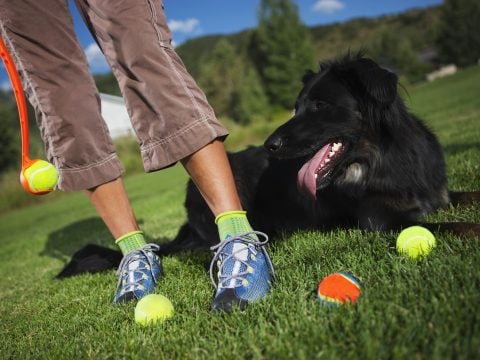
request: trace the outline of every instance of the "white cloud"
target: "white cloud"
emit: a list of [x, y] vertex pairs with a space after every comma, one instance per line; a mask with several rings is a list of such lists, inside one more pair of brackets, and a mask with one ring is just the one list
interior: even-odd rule
[[12, 90], [12, 87], [10, 81], [6, 80], [0, 83], [0, 89], [4, 91], [8, 91]]
[[109, 68], [104, 56], [100, 49], [96, 43], [90, 43], [85, 50], [85, 55], [86, 53], [87, 60], [90, 66], [93, 70], [105, 70]]
[[171, 31], [173, 32], [186, 33], [184, 34], [193, 33], [199, 33], [201, 30], [200, 26], [200, 22], [198, 19], [194, 18], [188, 18], [190, 19], [182, 20], [172, 20], [168, 21], [168, 25]]
[[339, 0], [319, 0], [314, 4], [313, 9], [314, 11], [329, 14], [331, 14], [344, 8], [345, 6], [343, 2]]

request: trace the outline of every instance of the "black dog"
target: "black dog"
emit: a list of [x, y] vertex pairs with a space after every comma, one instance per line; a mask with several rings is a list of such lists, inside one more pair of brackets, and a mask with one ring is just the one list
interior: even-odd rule
[[[303, 79], [304, 86], [297, 98], [294, 116], [270, 135], [263, 147], [253, 147], [229, 156], [236, 183], [243, 206], [254, 229], [274, 235], [280, 231], [287, 232], [304, 229], [327, 229], [351, 227], [374, 231], [395, 230], [418, 223], [422, 216], [448, 204], [480, 200], [479, 193], [452, 193], [448, 191], [445, 164], [440, 144], [434, 134], [417, 118], [408, 111], [397, 93], [397, 75], [378, 66], [375, 62], [360, 55], [350, 56], [322, 64], [319, 72], [308, 72]], [[213, 216], [195, 186], [189, 182], [185, 204], [189, 220], [182, 226], [174, 240], [162, 247], [165, 253], [189, 249], [205, 249], [219, 241]], [[448, 230], [459, 234], [480, 235], [480, 226], [476, 224], [458, 223], [421, 224], [434, 230]]]
[[[422, 216], [448, 204], [478, 200], [479, 193], [449, 193], [447, 188], [446, 169], [441, 147], [435, 135], [416, 117], [409, 113], [397, 92], [397, 75], [378, 66], [374, 61], [358, 55], [322, 64], [319, 73], [309, 72], [303, 78], [304, 85], [297, 99], [293, 117], [275, 131], [266, 141], [264, 147], [252, 148], [229, 156], [243, 206], [247, 211], [253, 227], [272, 235], [280, 231], [290, 231], [302, 229], [328, 229], [342, 227], [357, 227], [367, 230], [396, 230], [418, 223]], [[175, 240], [167, 246], [167, 251], [195, 248], [206, 248], [218, 241], [212, 216], [194, 185], [190, 183], [185, 204], [188, 214], [188, 221], [180, 230]], [[480, 232], [479, 225], [459, 223], [421, 224], [435, 230], [448, 230], [462, 234], [474, 234]]]

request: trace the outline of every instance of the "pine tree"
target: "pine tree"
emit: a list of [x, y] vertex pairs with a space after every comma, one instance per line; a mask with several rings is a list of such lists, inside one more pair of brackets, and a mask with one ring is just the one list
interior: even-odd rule
[[480, 1], [476, 0], [446, 0], [443, 6], [441, 30], [437, 42], [439, 49], [439, 53], [441, 60], [445, 63], [454, 63], [460, 66], [467, 66], [476, 63], [480, 58], [480, 34], [478, 25], [480, 21]]
[[259, 21], [255, 41], [255, 52], [254, 56], [271, 104], [279, 105], [286, 108], [293, 107], [295, 98], [301, 87], [301, 79], [305, 71], [313, 67], [315, 63], [314, 58], [314, 46], [307, 29], [301, 21], [296, 4], [289, 0], [262, 0], [259, 9]]
[[236, 56], [234, 47], [225, 39], [221, 39], [215, 46], [210, 56], [203, 63], [200, 68], [199, 84], [205, 93], [209, 102], [212, 106], [218, 115], [222, 115], [228, 112], [231, 97], [234, 90], [234, 80], [236, 70], [237, 72], [235, 58]]
[[258, 118], [262, 118], [268, 114], [270, 107], [268, 100], [258, 74], [253, 65], [249, 64], [243, 65], [243, 71], [239, 73], [239, 79], [238, 84], [232, 98], [230, 116], [239, 123], [243, 124], [247, 124]]
[[235, 47], [226, 39], [222, 39], [215, 46], [211, 54], [201, 66], [199, 78], [199, 83], [206, 95], [208, 100], [214, 109], [217, 115], [221, 116], [225, 115], [231, 118], [236, 122], [245, 124], [249, 122], [252, 117], [264, 115], [268, 108], [268, 104], [266, 96], [259, 77], [254, 68], [249, 62], [245, 60], [245, 56], [237, 53]]
[[0, 170], [0, 174], [15, 165], [18, 165], [20, 160], [20, 144], [18, 132], [18, 121], [16, 117], [16, 106], [12, 103], [7, 103], [0, 102]]
[[394, 32], [390, 30], [385, 30], [380, 35], [371, 45], [369, 53], [374, 59], [382, 65], [392, 70], [401, 76], [403, 76], [412, 83], [420, 81], [424, 79], [424, 74], [429, 70], [429, 66], [421, 62], [413, 47], [410, 39], [402, 33]]

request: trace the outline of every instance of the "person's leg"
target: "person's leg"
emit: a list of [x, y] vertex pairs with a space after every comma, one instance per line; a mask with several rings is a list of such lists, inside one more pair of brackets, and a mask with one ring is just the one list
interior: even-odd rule
[[[271, 278], [274, 273], [273, 266], [264, 247], [269, 238], [264, 234], [253, 231], [241, 204], [228, 159], [222, 141], [216, 140], [181, 161], [215, 216], [215, 221], [218, 227], [220, 243], [212, 249], [216, 252], [211, 264], [218, 264], [218, 277], [217, 290], [212, 303], [212, 310], [232, 311], [233, 306], [238, 306], [242, 309], [250, 302], [260, 299], [270, 292]], [[263, 238], [262, 242], [259, 237]]]
[[[181, 160], [216, 217], [222, 246], [215, 254], [215, 259], [221, 263], [218, 289], [212, 308], [230, 309], [233, 303], [243, 305], [266, 295], [270, 288], [269, 281], [273, 272], [263, 245], [254, 234], [241, 205], [223, 145], [220, 141], [227, 135], [227, 131], [218, 121], [204, 94], [187, 71], [171, 44], [171, 38], [163, 8], [163, 2], [158, 0], [76, 0], [90, 28], [106, 57], [121, 88], [140, 145], [146, 171], [155, 171], [172, 165]], [[254, 263], [255, 256], [261, 260]]]
[[181, 161], [183, 165], [189, 174], [204, 198], [215, 217], [224, 212], [238, 210], [242, 210], [242, 206], [237, 191], [228, 159], [222, 142], [217, 139], [212, 142], [191, 155], [188, 156]]
[[[140, 230], [131, 205], [128, 198], [122, 179], [117, 179], [87, 190], [87, 194], [92, 203], [112, 234], [116, 239], [127, 233]], [[115, 208], [115, 212], [111, 210]]]
[[36, 118], [45, 147], [46, 156], [59, 172], [58, 188], [67, 191], [84, 190], [115, 179], [121, 176], [122, 167], [116, 154], [106, 125], [101, 117], [99, 97], [83, 51], [75, 36], [72, 20], [65, 0], [27, 0], [19, 2], [0, 0], [0, 32], [10, 52], [21, 77], [24, 90], [36, 113]]
[[228, 132], [218, 121], [204, 94], [187, 71], [171, 44], [171, 38], [161, 0], [75, 0], [88, 25], [104, 54], [121, 89], [132, 124], [139, 141], [145, 170], [149, 172], [166, 168], [197, 151], [217, 138], [224, 138]]
[[140, 230], [121, 177], [87, 190], [87, 194], [95, 208], [114, 237], [124, 256], [118, 271], [120, 281], [114, 299], [114, 303], [126, 302], [131, 300], [138, 299], [153, 291], [161, 275], [162, 271], [160, 259], [155, 253], [160, 248], [153, 244], [147, 244], [143, 234]]
[[[20, 2], [0, 0], [0, 34], [9, 48], [21, 77], [25, 92], [36, 113], [37, 121], [44, 144], [48, 160], [55, 165], [59, 173], [58, 187], [62, 190], [69, 191], [90, 189], [89, 193], [93, 204], [115, 238], [121, 238], [130, 245], [121, 247], [123, 252], [133, 246], [145, 243], [134, 218], [133, 213], [121, 181], [122, 166], [116, 154], [106, 125], [101, 116], [99, 96], [93, 79], [89, 71], [85, 55], [76, 38], [67, 4], [65, 0], [27, 0]], [[155, 283], [158, 277], [156, 271], [155, 276]], [[150, 285], [149, 292], [154, 288]], [[131, 285], [127, 290], [133, 290]]]

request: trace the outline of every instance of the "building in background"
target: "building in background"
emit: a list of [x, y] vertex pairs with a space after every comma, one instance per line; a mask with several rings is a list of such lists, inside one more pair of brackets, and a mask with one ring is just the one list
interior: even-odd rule
[[427, 75], [426, 77], [429, 82], [436, 80], [436, 79], [455, 74], [458, 70], [456, 65], [454, 64], [450, 64], [439, 68], [439, 69], [428, 74]]
[[100, 96], [101, 102], [101, 111], [102, 115], [106, 122], [110, 132], [111, 137], [114, 139], [125, 136], [134, 136], [135, 134], [132, 126], [130, 120], [124, 101], [122, 97], [105, 94], [101, 92]]

